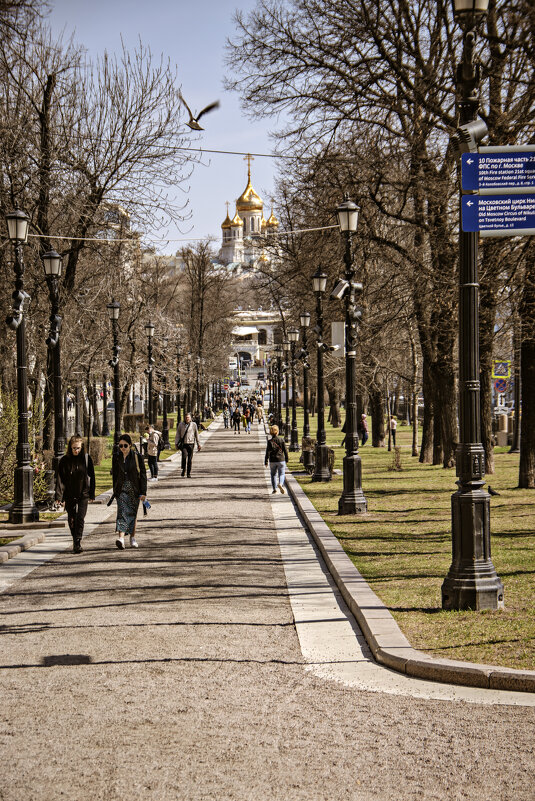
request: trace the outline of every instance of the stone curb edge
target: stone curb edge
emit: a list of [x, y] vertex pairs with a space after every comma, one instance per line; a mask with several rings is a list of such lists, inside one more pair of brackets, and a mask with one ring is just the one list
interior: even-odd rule
[[387, 667], [413, 677], [446, 683], [492, 689], [535, 693], [535, 671], [521, 670], [435, 658], [413, 648], [386, 607], [366, 582], [292, 474], [286, 474], [286, 484], [327, 566], [345, 601], [356, 620], [376, 660]]

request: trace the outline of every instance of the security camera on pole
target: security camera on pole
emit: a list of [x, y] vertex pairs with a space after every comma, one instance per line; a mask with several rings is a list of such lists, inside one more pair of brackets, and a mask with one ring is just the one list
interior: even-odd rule
[[25, 327], [25, 305], [30, 296], [23, 289], [24, 264], [22, 254], [22, 245], [27, 242], [29, 225], [29, 219], [25, 212], [18, 210], [6, 215], [9, 238], [14, 247], [15, 290], [12, 294], [12, 311], [5, 320], [10, 329], [16, 331], [17, 367], [18, 436], [16, 450], [16, 464], [14, 472], [14, 500], [9, 510], [9, 523], [20, 524], [34, 522], [39, 519], [39, 513], [34, 503], [33, 488], [33, 470], [30, 462], [28, 397], [27, 392], [27, 361]]
[[356, 402], [356, 354], [358, 327], [362, 311], [357, 304], [357, 296], [362, 290], [362, 284], [355, 282], [355, 273], [353, 261], [351, 237], [357, 232], [359, 207], [346, 196], [343, 203], [336, 209], [341, 233], [345, 241], [344, 261], [345, 265], [345, 278], [338, 282], [334, 290], [336, 297], [345, 298], [345, 338], [346, 398], [345, 438], [346, 454], [343, 460], [343, 490], [338, 506], [338, 515], [362, 513], [367, 512], [367, 504], [361, 484], [361, 461], [358, 449], [357, 415]]
[[[442, 586], [442, 607], [449, 610], [492, 609], [503, 607], [503, 587], [490, 558], [490, 495], [484, 490], [485, 456], [481, 438], [479, 360], [479, 327], [478, 232], [464, 231], [461, 216], [459, 236], [460, 245], [459, 296], [459, 417], [460, 440], [457, 448], [456, 465], [458, 490], [452, 495], [452, 564]], [[467, 148], [471, 151], [477, 150], [477, 143], [486, 132], [486, 125], [478, 118], [480, 66], [473, 61], [477, 25], [488, 10], [488, 0], [454, 0], [454, 15], [463, 27], [463, 48], [462, 59], [457, 68], [456, 78], [460, 127], [454, 136], [453, 144], [459, 156]]]

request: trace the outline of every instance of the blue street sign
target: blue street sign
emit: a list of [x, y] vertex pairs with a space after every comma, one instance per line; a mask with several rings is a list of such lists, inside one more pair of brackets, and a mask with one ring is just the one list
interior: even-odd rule
[[462, 228], [464, 232], [473, 232], [480, 231], [482, 236], [500, 236], [530, 234], [535, 234], [535, 194], [514, 194], [510, 195], [467, 195], [462, 197]]
[[505, 150], [501, 152], [464, 153], [461, 160], [462, 170], [462, 191], [480, 191], [487, 190], [492, 191], [521, 189], [527, 192], [535, 192], [535, 148], [530, 151], [517, 152]]

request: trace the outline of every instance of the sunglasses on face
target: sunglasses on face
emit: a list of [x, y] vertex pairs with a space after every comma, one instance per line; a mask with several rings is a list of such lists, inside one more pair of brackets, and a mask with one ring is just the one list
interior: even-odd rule
[[123, 443], [122, 445], [120, 442], [119, 447], [119, 448], [124, 449], [128, 449], [130, 447], [129, 444]]

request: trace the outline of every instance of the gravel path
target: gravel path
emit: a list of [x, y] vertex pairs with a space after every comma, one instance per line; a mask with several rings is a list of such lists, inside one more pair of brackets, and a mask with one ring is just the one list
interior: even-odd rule
[[85, 542], [82, 556], [64, 552], [2, 593], [0, 740], [1, 753], [0, 798], [4, 801], [75, 799], [176, 799], [199, 800], [396, 799], [535, 799], [535, 710], [526, 708], [425, 700], [363, 691], [317, 676], [305, 667], [295, 628], [256, 434], [236, 436], [220, 428], [193, 461], [193, 479], [182, 479], [177, 471], [151, 488], [151, 515], [138, 526], [139, 550], [120, 552], [114, 548], [113, 521], [101, 525]]

